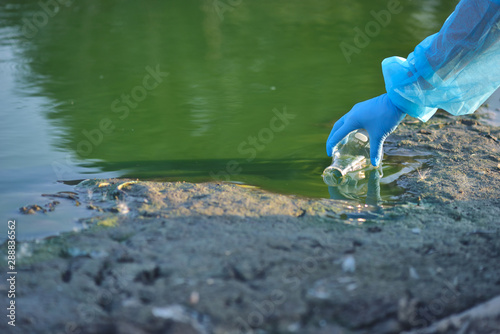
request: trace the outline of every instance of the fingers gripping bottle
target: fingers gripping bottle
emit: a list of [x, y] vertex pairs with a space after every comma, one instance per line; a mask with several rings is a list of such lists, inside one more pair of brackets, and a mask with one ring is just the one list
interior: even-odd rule
[[322, 176], [325, 183], [331, 186], [335, 186], [345, 182], [346, 176], [348, 173], [359, 170], [369, 166], [370, 157], [369, 154], [370, 149], [368, 133], [364, 129], [360, 129], [351, 132], [340, 142], [333, 148], [332, 155], [332, 164], [325, 169]]

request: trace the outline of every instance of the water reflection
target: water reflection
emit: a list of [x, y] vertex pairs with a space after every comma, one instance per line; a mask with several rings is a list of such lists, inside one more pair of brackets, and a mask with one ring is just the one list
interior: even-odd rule
[[377, 168], [373, 168], [371, 165], [361, 170], [348, 173], [337, 186], [326, 184], [331, 199], [344, 200], [349, 200], [368, 205], [372, 207], [377, 211], [381, 207], [387, 205], [394, 205], [402, 202], [400, 196], [404, 193], [403, 189], [396, 187], [397, 181], [400, 177], [416, 170], [423, 170], [428, 168], [428, 163], [431, 153], [420, 151], [411, 151], [398, 147], [392, 147], [387, 150], [386, 160]]
[[377, 206], [383, 202], [380, 193], [380, 180], [383, 175], [383, 168], [382, 164], [379, 168], [366, 171], [361, 171], [350, 174], [352, 175], [347, 175], [346, 179], [340, 184], [336, 186], [328, 186], [328, 189], [331, 199], [346, 200], [353, 200], [360, 201], [364, 198], [364, 202], [369, 205]]

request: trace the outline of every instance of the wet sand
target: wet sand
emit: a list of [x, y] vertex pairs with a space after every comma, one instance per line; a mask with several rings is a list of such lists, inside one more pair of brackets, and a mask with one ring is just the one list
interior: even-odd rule
[[[250, 187], [219, 183], [160, 183], [129, 180], [88, 180], [76, 187], [79, 202], [89, 208], [89, 218], [80, 222], [89, 228], [38, 241], [18, 243], [17, 264], [16, 328], [10, 328], [4, 319], [0, 324], [0, 332], [39, 333], [412, 333], [499, 333], [500, 323], [500, 265], [500, 128], [482, 124], [477, 115], [457, 118], [441, 113], [425, 124], [408, 119], [388, 140], [385, 148], [431, 151], [426, 167], [403, 176], [396, 182], [407, 191], [403, 197], [414, 202], [390, 207], [354, 206], [349, 202], [310, 199], [274, 194]], [[7, 284], [0, 285], [2, 305], [6, 305]], [[5, 243], [1, 253], [7, 255]]]

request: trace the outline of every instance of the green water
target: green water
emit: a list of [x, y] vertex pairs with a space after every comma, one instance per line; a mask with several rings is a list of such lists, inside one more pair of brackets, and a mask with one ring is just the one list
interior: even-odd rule
[[[329, 198], [329, 191], [319, 175], [330, 162], [325, 153], [325, 141], [333, 123], [354, 104], [385, 92], [379, 63], [386, 57], [394, 55], [406, 56], [421, 39], [438, 30], [457, 1], [402, 1], [386, 26], [373, 33], [368, 44], [351, 55], [349, 63], [339, 46], [343, 42], [354, 46], [355, 27], [363, 28], [375, 19], [371, 13], [388, 9], [388, 1], [283, 1], [246, 0], [196, 1], [74, 1], [55, 10], [54, 2], [41, 0], [49, 6], [45, 11], [38, 1], [0, 2], [0, 49], [1, 177], [1, 208], [4, 219], [12, 217], [22, 221], [21, 233], [27, 237], [46, 235], [73, 228], [76, 217], [87, 213], [63, 205], [51, 215], [21, 216], [16, 212], [21, 205], [46, 202], [41, 193], [69, 190], [69, 186], [57, 181], [71, 181], [94, 177], [125, 177], [162, 180], [208, 181], [218, 179], [254, 185], [274, 192]], [[382, 195], [392, 196], [394, 190], [391, 184], [382, 186]]]

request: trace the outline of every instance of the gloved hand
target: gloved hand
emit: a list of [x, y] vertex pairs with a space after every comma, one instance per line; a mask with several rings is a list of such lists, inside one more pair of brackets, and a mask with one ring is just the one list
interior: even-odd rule
[[353, 108], [334, 124], [326, 144], [327, 155], [331, 157], [333, 147], [347, 135], [352, 131], [363, 128], [368, 132], [370, 141], [370, 155], [372, 166], [378, 166], [382, 159], [383, 151], [383, 144], [388, 135], [393, 132], [406, 115], [392, 103], [386, 93], [372, 99], [356, 104]]

